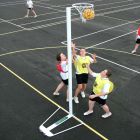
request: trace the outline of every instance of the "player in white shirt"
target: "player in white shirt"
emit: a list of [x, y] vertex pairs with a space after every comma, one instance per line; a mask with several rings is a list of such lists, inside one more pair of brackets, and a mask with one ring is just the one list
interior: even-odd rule
[[[69, 87], [68, 86], [68, 63], [67, 58], [63, 53], [59, 53], [56, 57], [57, 61], [59, 62], [58, 66], [60, 67], [58, 68], [57, 68], [60, 73], [61, 81], [59, 85], [57, 87], [53, 94], [54, 95], [59, 95], [60, 94], [59, 91], [65, 86]], [[68, 102], [69, 101], [68, 96], [69, 98], [68, 93], [68, 87], [67, 90], [67, 96], [66, 101]]]
[[35, 17], [36, 19], [37, 15], [33, 8], [33, 4], [32, 0], [27, 0], [27, 4], [26, 2], [27, 8], [27, 15], [26, 13], [25, 17], [29, 17], [30, 10], [32, 12], [34, 17]]
[[131, 53], [133, 54], [136, 53], [137, 50], [140, 45], [140, 25], [138, 29], [137, 28], [136, 39], [136, 43], [134, 48]]

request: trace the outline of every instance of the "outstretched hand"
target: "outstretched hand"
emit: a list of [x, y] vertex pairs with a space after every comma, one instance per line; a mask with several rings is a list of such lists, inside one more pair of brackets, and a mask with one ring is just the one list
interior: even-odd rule
[[94, 61], [95, 64], [97, 62], [96, 58], [96, 54], [94, 53], [93, 52], [92, 57]]
[[76, 44], [75, 46], [75, 43], [71, 42], [71, 47], [74, 48], [75, 48]]

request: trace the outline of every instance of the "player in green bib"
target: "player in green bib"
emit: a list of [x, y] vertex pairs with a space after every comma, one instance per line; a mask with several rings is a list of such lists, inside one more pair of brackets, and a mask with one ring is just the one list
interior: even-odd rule
[[93, 110], [95, 102], [99, 103], [105, 112], [105, 114], [101, 116], [103, 117], [101, 118], [106, 118], [112, 115], [108, 106], [106, 103], [107, 98], [109, 93], [111, 93], [113, 89], [113, 84], [109, 79], [110, 76], [112, 75], [110, 70], [107, 69], [100, 72], [101, 73], [96, 73], [92, 71], [89, 67], [88, 65], [89, 74], [90, 73], [93, 77], [97, 77], [96, 78], [93, 85], [93, 89], [91, 95], [89, 96], [89, 100], [88, 104], [89, 108], [87, 112], [84, 113], [85, 116], [90, 114], [93, 113]]

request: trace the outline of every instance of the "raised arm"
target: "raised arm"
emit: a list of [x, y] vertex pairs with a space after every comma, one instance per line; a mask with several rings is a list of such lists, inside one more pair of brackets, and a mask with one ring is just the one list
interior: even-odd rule
[[94, 61], [92, 62], [95, 63], [97, 62], [96, 58], [96, 54], [94, 54], [96, 53], [92, 54], [92, 57]]
[[90, 65], [87, 65], [88, 71], [91, 76], [93, 73], [93, 72], [90, 67]]
[[72, 41], [71, 45], [73, 57], [76, 56], [76, 48], [75, 50], [76, 47], [74, 43]]

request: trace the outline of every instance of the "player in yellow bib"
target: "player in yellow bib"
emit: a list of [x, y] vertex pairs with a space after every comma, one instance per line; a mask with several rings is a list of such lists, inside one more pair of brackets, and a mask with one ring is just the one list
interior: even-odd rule
[[108, 94], [112, 91], [113, 87], [113, 85], [111, 81], [109, 79], [110, 76], [112, 75], [110, 70], [107, 69], [100, 72], [101, 73], [96, 73], [92, 71], [89, 67], [88, 65], [88, 67], [89, 73], [94, 77], [96, 77], [95, 81], [93, 85], [93, 89], [91, 95], [89, 97], [89, 101], [88, 103], [89, 107], [88, 111], [84, 113], [85, 116], [90, 114], [93, 113], [93, 110], [95, 102], [99, 103], [102, 107], [105, 112], [104, 116], [103, 114], [102, 117], [102, 118], [106, 118], [112, 115], [112, 114], [109, 109], [108, 105], [106, 104], [106, 100], [108, 96]]
[[92, 59], [90, 56], [86, 56], [86, 50], [84, 49], [80, 49], [80, 53], [78, 56], [75, 49], [75, 44], [72, 43], [73, 56], [73, 60], [76, 71], [76, 72], [77, 88], [76, 88], [74, 96], [74, 99], [75, 103], [79, 103], [78, 96], [81, 91], [81, 95], [84, 99], [85, 98], [85, 94], [84, 91], [85, 91], [88, 80], [88, 72], [87, 65], [90, 65], [88, 64], [96, 62], [96, 55], [94, 55], [96, 54], [92, 55]]

